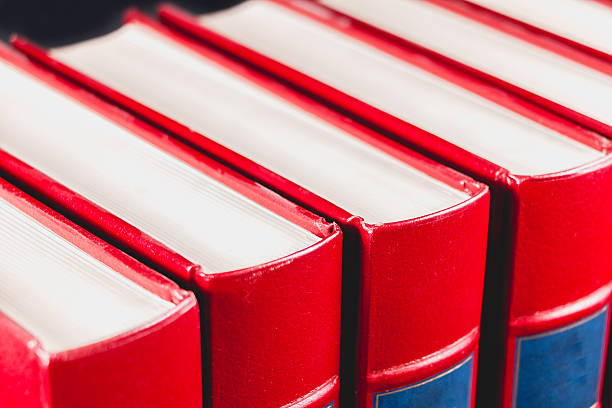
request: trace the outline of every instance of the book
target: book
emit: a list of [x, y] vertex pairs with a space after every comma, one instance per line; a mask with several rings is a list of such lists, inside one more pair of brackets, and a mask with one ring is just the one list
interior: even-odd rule
[[565, 49], [562, 44], [571, 46], [602, 59], [612, 62], [612, 45], [609, 40], [612, 36], [612, 2], [605, 0], [584, 1], [578, 0], [545, 1], [531, 2], [522, 0], [510, 2], [506, 2], [498, 0], [471, 0], [465, 5], [472, 5], [478, 12], [489, 14], [500, 19], [505, 23], [498, 23], [499, 27], [508, 24], [506, 29], [519, 35], [523, 30], [523, 34], [529, 41], [538, 42], [535, 35], [548, 38], [538, 41], [553, 50], [558, 49], [562, 54]]
[[197, 408], [202, 406], [199, 313], [194, 295], [69, 221], [0, 178], [0, 397], [3, 407], [108, 407], [165, 406]]
[[[492, 190], [488, 261], [480, 347], [478, 397], [484, 406], [591, 406], [599, 403], [608, 329], [608, 312], [611, 284], [608, 232], [611, 224], [609, 188], [611, 173], [610, 141], [529, 102], [415, 49], [402, 48], [362, 29], [354, 21], [311, 2], [250, 1], [227, 10], [195, 18], [176, 12], [172, 21], [167, 7], [163, 19], [188, 35], [201, 40], [296, 87], [398, 140], [488, 185]], [[94, 76], [103, 77], [74, 53], [59, 49], [50, 54], [60, 61], [68, 61]]]
[[[259, 407], [337, 407], [340, 328], [341, 262], [341, 233], [337, 226], [329, 223], [227, 168], [171, 139], [165, 134], [91, 95], [71, 83], [37, 67], [21, 55], [0, 47], [0, 82], [5, 96], [1, 101], [0, 173], [30, 193], [101, 237], [194, 291], [200, 304], [204, 387], [204, 405], [212, 407], [244, 407], [255, 403]], [[177, 382], [189, 373], [172, 373]]]
[[[37, 49], [33, 58], [142, 117], [166, 129], [185, 142], [226, 163], [307, 208], [339, 224], [343, 230], [343, 317], [341, 371], [341, 405], [354, 407], [356, 397], [360, 406], [388, 407], [397, 404], [443, 403], [458, 407], [473, 407], [488, 219], [488, 189], [484, 185], [432, 161], [311, 100], [292, 89], [213, 50], [182, 37], [133, 11], [124, 26], [106, 36], [52, 50], [50, 56]], [[67, 67], [68, 60], [78, 70]]]

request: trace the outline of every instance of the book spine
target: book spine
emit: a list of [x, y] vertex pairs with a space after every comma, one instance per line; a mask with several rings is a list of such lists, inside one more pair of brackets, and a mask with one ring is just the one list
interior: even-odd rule
[[404, 223], [390, 224], [362, 230], [363, 255], [359, 330], [357, 394], [359, 407], [436, 406], [473, 407], [478, 354], [478, 344], [487, 241], [489, 200], [488, 191], [484, 190], [480, 195], [460, 206], [432, 216]]
[[342, 235], [338, 227], [331, 235], [306, 250], [269, 264], [240, 271], [215, 274], [198, 273], [194, 278], [199, 289], [200, 304], [206, 305], [203, 314], [203, 332], [207, 334], [204, 346], [205, 354], [206, 406], [236, 408], [256, 405], [262, 408], [324, 408], [330, 405], [338, 407], [339, 379], [340, 313], [342, 244]]
[[612, 183], [612, 168], [608, 157], [586, 168], [551, 177], [515, 177], [511, 184], [512, 196], [510, 234], [511, 255], [507, 263], [508, 285], [503, 296], [507, 301], [507, 323], [505, 339], [505, 361], [502, 397], [502, 407], [527, 406], [598, 406], [600, 398], [609, 322], [609, 304], [612, 287], [612, 266], [609, 258], [612, 248], [609, 232], [612, 228], [612, 191], [605, 187]]

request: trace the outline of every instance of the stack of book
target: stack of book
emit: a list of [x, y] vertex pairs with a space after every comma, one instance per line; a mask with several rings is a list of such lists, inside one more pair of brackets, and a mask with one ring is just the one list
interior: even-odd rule
[[198, 16], [170, 5], [161, 5], [157, 20], [130, 9], [121, 28], [103, 36], [45, 51], [19, 35], [0, 48], [0, 404], [4, 407], [465, 408], [602, 407], [612, 391], [604, 385], [612, 280], [612, 3], [571, 0], [506, 2], [499, 0], [249, 0], [229, 9]]

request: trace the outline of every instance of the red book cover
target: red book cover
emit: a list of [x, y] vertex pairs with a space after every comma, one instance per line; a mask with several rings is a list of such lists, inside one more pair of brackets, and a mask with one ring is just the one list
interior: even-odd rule
[[[101, 237], [194, 291], [200, 304], [205, 407], [301, 407], [326, 408], [338, 405], [342, 234], [338, 227], [286, 200], [269, 190], [170, 138], [164, 133], [103, 101], [70, 82], [36, 66], [22, 56], [0, 46], [0, 58], [50, 87], [83, 104], [97, 113], [251, 200], [319, 237], [320, 241], [305, 249], [274, 261], [238, 270], [210, 274], [194, 263], [133, 226], [6, 152], [0, 150], [0, 173], [22, 188]], [[161, 377], [170, 384], [182, 382], [190, 385], [195, 379], [175, 370], [171, 380]], [[175, 406], [142, 399], [144, 405], [134, 404], [130, 406]], [[157, 396], [167, 386], [161, 385], [152, 396]], [[144, 369], [157, 373], [157, 367]]]
[[[195, 297], [192, 293], [182, 290], [174, 283], [69, 221], [54, 211], [35, 200], [4, 180], [0, 179], [0, 198], [54, 234], [148, 291], [174, 305], [160, 317], [141, 326], [105, 339], [79, 347], [49, 351], [37, 336], [31, 333], [0, 310], [0, 399], [2, 407], [66, 407], [141, 407], [164, 406], [197, 408], [202, 406], [199, 314]], [[27, 289], [21, 296], [28, 296]]]
[[281, 85], [258, 71], [244, 66], [221, 54], [182, 37], [133, 11], [128, 15], [126, 24], [143, 24], [175, 42], [192, 50], [211, 63], [217, 64], [248, 81], [358, 138], [436, 179], [468, 194], [468, 200], [447, 209], [417, 218], [392, 223], [368, 224], [360, 215], [349, 212], [255, 163], [256, 158], [241, 156], [182, 124], [57, 61], [28, 43], [16, 39], [16, 45], [27, 50], [30, 57], [134, 113], [170, 131], [179, 138], [250, 176], [299, 204], [335, 221], [342, 227], [344, 237], [343, 274], [344, 278], [343, 329], [343, 405], [350, 406], [356, 392], [359, 407], [384, 407], [427, 402], [435, 405], [441, 399], [458, 407], [473, 407], [475, 384], [489, 205], [487, 187], [401, 146], [315, 102], [289, 87]]
[[[601, 158], [569, 170], [534, 176], [519, 175], [418, 128], [391, 114], [375, 107], [202, 26], [191, 16], [170, 7], [161, 8], [162, 19], [187, 34], [232, 54], [378, 128], [406, 144], [489, 185], [492, 191], [489, 239], [488, 270], [482, 326], [480, 393], [484, 406], [501, 405], [505, 407], [533, 403], [549, 406], [562, 406], [570, 399], [580, 406], [598, 406], [601, 393], [602, 366], [605, 359], [611, 279], [609, 255], [612, 245], [608, 237], [612, 216], [608, 210], [612, 202], [612, 194], [608, 187], [612, 181], [612, 158], [608, 141], [556, 116], [548, 111], [478, 79], [453, 65], [445, 63], [418, 48], [401, 46], [355, 20], [312, 3], [275, 1], [275, 4], [309, 18], [313, 24], [321, 24], [357, 39], [464, 88], [509, 110], [603, 153]], [[146, 114], [138, 105], [127, 103], [128, 107]], [[46, 57], [29, 52], [35, 58], [44, 62]], [[555, 374], [542, 376], [542, 371]], [[570, 347], [572, 335], [576, 342]]]

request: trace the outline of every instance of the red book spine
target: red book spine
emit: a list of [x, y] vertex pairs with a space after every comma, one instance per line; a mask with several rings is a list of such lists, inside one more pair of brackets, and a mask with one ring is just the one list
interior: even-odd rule
[[[264, 168], [151, 109], [54, 60], [43, 52], [20, 40], [14, 41], [21, 49], [27, 49], [30, 56], [100, 95], [142, 117], [172, 132], [182, 139], [307, 208], [336, 221], [343, 229], [345, 250], [343, 263], [345, 315], [342, 397], [347, 405], [357, 396], [360, 408], [375, 405], [382, 408], [388, 404], [411, 403], [419, 398], [435, 399], [446, 392], [459, 407], [472, 407], [477, 363], [480, 314], [487, 234], [489, 193], [485, 186], [386, 139], [369, 129], [346, 120], [343, 116], [315, 102], [295, 91], [210, 49], [206, 49], [166, 29], [136, 13], [129, 13], [128, 21], [147, 25], [274, 93], [424, 172], [472, 195], [467, 201], [444, 211], [409, 221], [379, 225], [372, 225]], [[357, 311], [354, 305], [355, 299], [360, 299]], [[213, 383], [213, 399], [217, 389]]]
[[201, 268], [124, 221], [0, 149], [0, 172], [22, 187], [97, 234], [194, 290], [200, 304], [203, 339], [204, 381], [204, 402], [206, 406], [241, 407], [252, 405], [269, 408], [338, 407], [341, 273], [342, 234], [339, 228], [254, 182], [171, 138], [167, 135], [94, 96], [73, 83], [42, 69], [0, 46], [0, 57], [57, 90], [66, 94], [146, 140], [274, 212], [305, 228], [321, 238], [320, 242], [300, 252], [265, 264], [242, 270], [211, 274], [204, 273]]
[[358, 352], [359, 365], [357, 393], [360, 407], [386, 407], [396, 403], [416, 403], [421, 400], [433, 403], [453, 390], [452, 406], [469, 407], [474, 405], [481, 305], [480, 291], [482, 290], [489, 207], [486, 193], [480, 197], [444, 212], [405, 222], [361, 229], [362, 255], [361, 309]]
[[[541, 393], [540, 401], [562, 405], [569, 400], [589, 407], [600, 402], [608, 329], [612, 271], [609, 254], [612, 249], [612, 242], [608, 239], [612, 221], [609, 209], [612, 204], [612, 193], [608, 187], [612, 182], [612, 158], [609, 154], [602, 160], [564, 174], [540, 177], [512, 177], [509, 181], [511, 196], [510, 212], [512, 216], [510, 227], [512, 255], [509, 259], [508, 313], [502, 400], [504, 407], [518, 406], [523, 401], [534, 402], [528, 398], [531, 392]], [[534, 378], [540, 369], [555, 372], [566, 383], [543, 376], [544, 382]], [[569, 396], [564, 386], [576, 382]], [[536, 390], [542, 386], [549, 386], [544, 392]]]
[[341, 262], [342, 236], [336, 231], [331, 237], [302, 252], [275, 262], [241, 271], [209, 275], [202, 273], [195, 276], [195, 283], [201, 294], [200, 300], [207, 310], [204, 327], [208, 337], [208, 373], [212, 379], [208, 392], [213, 407], [304, 407], [323, 408], [331, 404], [338, 408], [340, 328]]
[[146, 325], [87, 346], [55, 353], [48, 353], [36, 338], [0, 312], [0, 399], [6, 407], [145, 407], [153, 406], [202, 407], [199, 315], [195, 297], [133, 259], [55, 213], [0, 178], [0, 196], [56, 233], [120, 273], [161, 297], [173, 303], [177, 306], [157, 320]]

